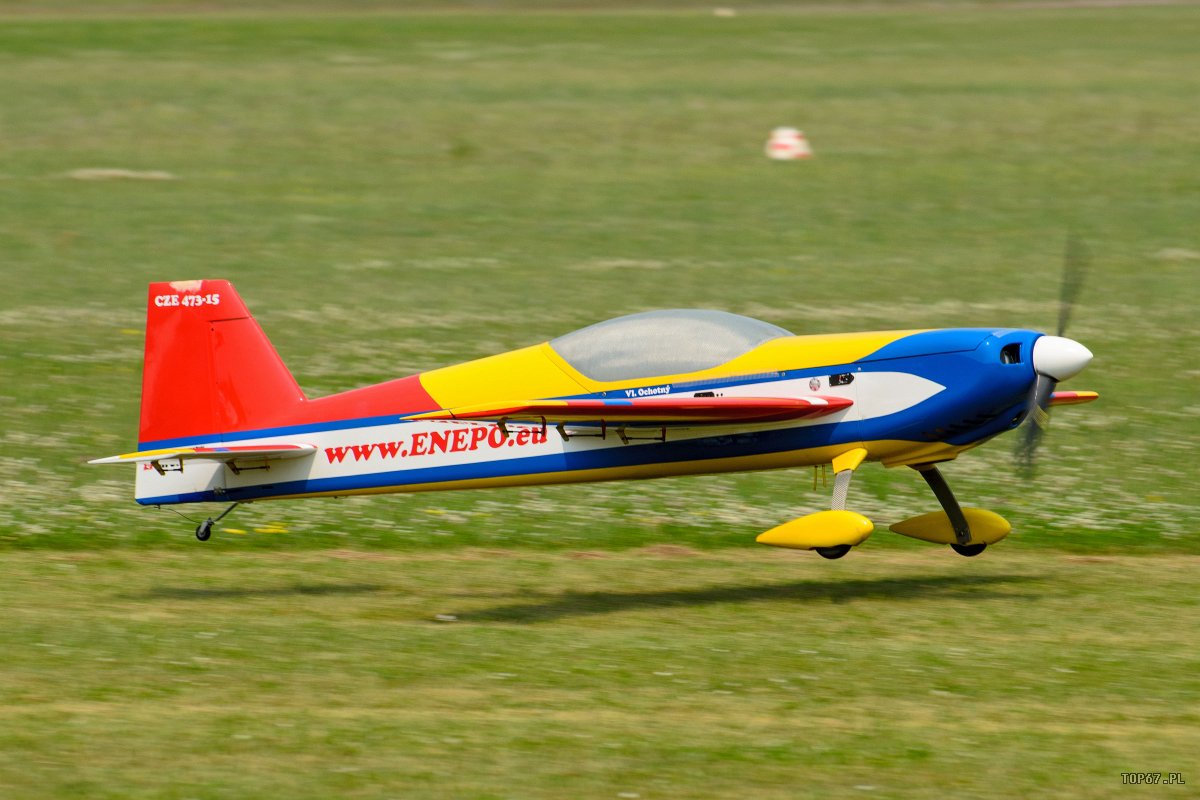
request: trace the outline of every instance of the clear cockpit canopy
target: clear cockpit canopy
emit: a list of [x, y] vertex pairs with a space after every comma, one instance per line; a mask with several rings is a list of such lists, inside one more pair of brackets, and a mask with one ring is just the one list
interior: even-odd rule
[[646, 312], [620, 317], [595, 324], [551, 340], [550, 346], [576, 370], [591, 379], [599, 381], [617, 381], [693, 372], [716, 367], [742, 355], [769, 340], [793, 335], [781, 327], [748, 317], [716, 310], [673, 309]]

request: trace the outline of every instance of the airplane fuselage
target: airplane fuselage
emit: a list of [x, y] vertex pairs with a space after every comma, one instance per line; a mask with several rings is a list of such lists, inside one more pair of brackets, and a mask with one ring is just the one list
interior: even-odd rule
[[[1039, 332], [1023, 330], [947, 329], [779, 338], [717, 368], [623, 381], [595, 381], [581, 374], [545, 344], [322, 399], [282, 412], [269, 423], [217, 435], [201, 434], [139, 442], [139, 451], [186, 446], [229, 446], [295, 442], [316, 448], [303, 459], [219, 462], [194, 460], [139, 464], [135, 496], [142, 505], [424, 491], [659, 477], [827, 464], [849, 448], [865, 448], [869, 459], [889, 466], [943, 462], [1019, 424], [1035, 374], [1029, 357]], [[411, 419], [416, 412], [470, 405], [506, 395], [554, 398], [735, 397], [847, 398], [853, 404], [828, 415], [752, 427], [715, 424], [669, 427], [635, 423], [622, 425], [581, 422], [558, 426], [535, 420], [492, 421]]]

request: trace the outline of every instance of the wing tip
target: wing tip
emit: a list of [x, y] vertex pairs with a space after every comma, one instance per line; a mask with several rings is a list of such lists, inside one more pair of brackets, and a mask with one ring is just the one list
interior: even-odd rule
[[1072, 391], [1052, 392], [1050, 399], [1050, 406], [1083, 404], [1091, 402], [1099, 399], [1099, 393], [1095, 391], [1083, 391]]

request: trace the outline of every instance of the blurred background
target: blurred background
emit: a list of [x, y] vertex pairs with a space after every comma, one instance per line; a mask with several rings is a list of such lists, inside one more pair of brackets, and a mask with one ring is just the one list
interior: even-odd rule
[[[1122, 770], [1179, 770], [1196, 745], [1195, 595], [1198, 386], [1196, 305], [1200, 295], [1200, 8], [1192, 4], [812, 2], [512, 2], [0, 0], [0, 596], [10, 618], [0, 635], [0, 788], [12, 796], [358, 796], [625, 797], [795, 796], [801, 774], [814, 796], [1119, 795]], [[827, 504], [805, 471], [241, 507], [202, 547], [186, 519], [132, 503], [132, 474], [81, 462], [135, 448], [146, 283], [206, 277], [232, 280], [310, 397], [533, 344], [611, 316], [662, 307], [711, 307], [761, 318], [799, 333], [954, 326], [1055, 328], [1067, 233], [1087, 242], [1092, 264], [1068, 331], [1097, 355], [1090, 368], [1063, 388], [1099, 390], [1099, 403], [1056, 411], [1034, 480], [1019, 477], [1008, 436], [945, 468], [962, 502], [1004, 513], [1015, 535], [972, 563], [880, 531], [844, 564], [754, 549], [756, 533]], [[885, 524], [935, 507], [915, 473], [871, 467], [855, 478], [856, 509]], [[802, 128], [815, 157], [790, 163], [767, 160], [763, 143], [777, 126]]]

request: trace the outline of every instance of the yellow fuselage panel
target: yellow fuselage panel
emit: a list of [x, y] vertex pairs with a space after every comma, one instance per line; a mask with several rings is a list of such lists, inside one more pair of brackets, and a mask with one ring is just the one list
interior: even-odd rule
[[426, 391], [444, 408], [467, 406], [504, 399], [541, 399], [618, 390], [643, 386], [719, 379], [728, 377], [841, 365], [855, 362], [904, 337], [921, 331], [885, 331], [873, 332], [783, 337], [766, 342], [750, 351], [719, 366], [689, 373], [651, 376], [621, 381], [596, 381], [578, 372], [546, 343], [421, 374], [421, 382]]
[[442, 408], [454, 408], [498, 401], [562, 397], [586, 393], [590, 390], [558, 366], [559, 360], [550, 358], [552, 351], [548, 344], [541, 344], [461, 364], [433, 370], [420, 375], [421, 385]]
[[869, 453], [868, 460], [880, 462], [886, 467], [892, 467], [939, 462], [952, 460], [962, 453], [979, 445], [981, 442], [959, 445], [942, 442], [918, 442], [906, 440], [874, 440], [864, 445]]

